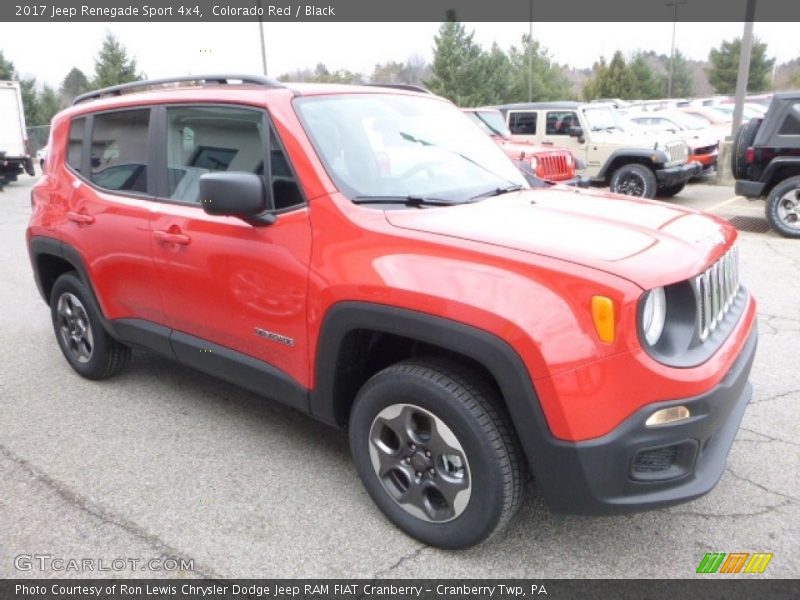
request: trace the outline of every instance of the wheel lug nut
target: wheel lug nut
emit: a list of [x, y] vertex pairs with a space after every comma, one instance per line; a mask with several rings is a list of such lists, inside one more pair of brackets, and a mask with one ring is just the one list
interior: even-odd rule
[[429, 451], [425, 451], [426, 458], [427, 457], [431, 457], [431, 452]]
[[406, 457], [403, 462], [406, 464], [410, 464], [411, 460], [409, 457]]
[[411, 451], [416, 451], [416, 445], [412, 443], [409, 447]]
[[416, 476], [417, 478], [421, 478], [422, 474], [421, 472], [416, 472]]
[[435, 469], [433, 468], [429, 468], [428, 472], [431, 476], [435, 475]]

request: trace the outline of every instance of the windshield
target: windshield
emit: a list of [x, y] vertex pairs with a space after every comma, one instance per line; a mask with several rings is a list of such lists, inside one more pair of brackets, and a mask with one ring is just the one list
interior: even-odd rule
[[464, 111], [468, 117], [481, 127], [482, 130], [488, 135], [496, 135], [508, 138], [512, 135], [500, 112], [492, 111]]
[[327, 171], [342, 192], [352, 199], [371, 197], [416, 197], [433, 198], [455, 202], [467, 201], [478, 196], [514, 186], [529, 187], [521, 173], [494, 142], [471, 123], [468, 117], [450, 103], [431, 97], [382, 94], [352, 94], [337, 96], [320, 96], [301, 98], [295, 101], [297, 111]]
[[583, 112], [591, 130], [594, 131], [614, 129], [623, 130], [624, 126], [622, 115], [615, 109], [611, 107], [598, 107], [596, 108], [586, 108]]

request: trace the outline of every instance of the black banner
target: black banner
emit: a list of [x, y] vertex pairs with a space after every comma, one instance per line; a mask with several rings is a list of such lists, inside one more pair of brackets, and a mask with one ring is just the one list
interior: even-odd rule
[[626, 599], [673, 600], [677, 598], [780, 600], [799, 598], [800, 584], [797, 580], [767, 580], [748, 575], [740, 578], [679, 580], [532, 580], [348, 580], [344, 579], [314, 580], [187, 580], [183, 579], [119, 580], [88, 579], [80, 580], [0, 580], [0, 597], [4, 600], [84, 600], [92, 598], [107, 600], [160, 599], [175, 600], [250, 600], [267, 598], [277, 600], [487, 600], [516, 600], [520, 598], [544, 598], [561, 600], [607, 598]]
[[[436, 22], [445, 20], [452, 10], [458, 20], [464, 22], [617, 22], [682, 21], [687, 22], [800, 21], [800, 3], [795, 0], [702, 0], [678, 1], [677, 11], [674, 0], [573, 0], [567, 2], [552, 0], [266, 0], [70, 0], [3, 0], [0, 4], [0, 21], [33, 22], [114, 22], [157, 22], [247, 21], [260, 19], [266, 22], [317, 21], [366, 22]], [[747, 18], [748, 1], [754, 9], [753, 18]]]

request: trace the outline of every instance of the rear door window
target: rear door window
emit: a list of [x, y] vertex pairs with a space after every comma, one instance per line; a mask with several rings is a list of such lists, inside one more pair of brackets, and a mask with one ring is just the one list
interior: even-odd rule
[[794, 103], [788, 113], [779, 131], [779, 135], [800, 135], [800, 103]]
[[519, 135], [536, 135], [537, 116], [537, 112], [525, 112], [513, 111], [509, 113], [509, 128], [512, 134]]
[[150, 113], [150, 109], [136, 109], [95, 114], [91, 142], [91, 168], [90, 179], [97, 186], [107, 190], [140, 193], [147, 193], [147, 144]]

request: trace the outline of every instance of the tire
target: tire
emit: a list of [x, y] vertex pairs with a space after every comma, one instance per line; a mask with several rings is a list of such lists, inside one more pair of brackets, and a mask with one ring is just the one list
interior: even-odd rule
[[450, 549], [465, 548], [482, 542], [501, 531], [514, 515], [522, 500], [526, 469], [518, 442], [494, 391], [480, 379], [456, 363], [434, 359], [415, 359], [401, 362], [382, 370], [366, 382], [357, 396], [349, 419], [349, 434], [352, 456], [363, 483], [373, 500], [389, 519], [404, 532], [430, 545]]
[[746, 157], [747, 149], [752, 146], [757, 132], [763, 119], [752, 119], [740, 126], [734, 137], [731, 155], [731, 167], [734, 178], [739, 179], [748, 179], [749, 166]]
[[131, 349], [114, 339], [106, 332], [101, 323], [100, 312], [89, 290], [76, 273], [70, 272], [59, 276], [53, 286], [50, 298], [51, 314], [55, 335], [64, 356], [76, 372], [87, 379], [98, 380], [107, 378], [117, 374], [127, 366], [131, 357]]
[[790, 238], [800, 238], [800, 175], [785, 180], [774, 187], [767, 198], [766, 211], [766, 217], [773, 229], [782, 236]]
[[622, 166], [613, 173], [610, 182], [610, 188], [613, 193], [623, 194], [637, 197], [652, 198], [656, 197], [657, 185], [656, 177], [653, 171], [647, 167], [640, 164], [633, 163]]
[[675, 184], [671, 186], [667, 186], [663, 187], [657, 189], [657, 197], [665, 198], [669, 198], [673, 197], [679, 193], [685, 188], [686, 184], [684, 181], [683, 183]]

